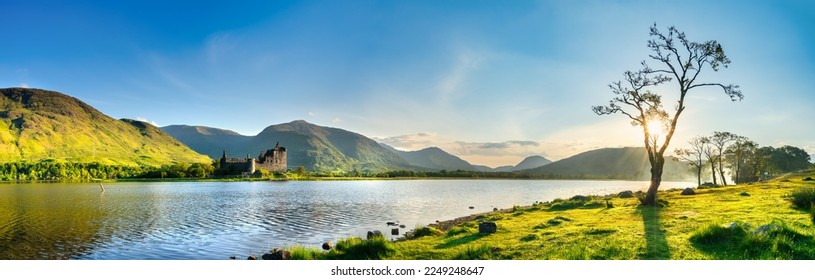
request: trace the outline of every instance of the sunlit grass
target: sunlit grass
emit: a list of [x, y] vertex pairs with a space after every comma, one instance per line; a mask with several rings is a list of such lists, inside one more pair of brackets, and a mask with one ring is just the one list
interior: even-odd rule
[[[815, 186], [815, 182], [801, 180], [815, 174], [815, 169], [766, 182], [699, 190], [695, 196], [679, 196], [679, 190], [661, 191], [658, 197], [668, 202], [667, 206], [657, 208], [641, 207], [636, 198], [594, 197], [555, 201], [534, 206], [519, 207], [508, 213], [487, 213], [480, 219], [450, 228], [443, 236], [437, 234], [394, 243], [395, 252], [388, 258], [395, 259], [788, 259], [815, 258], [814, 229], [810, 209], [793, 206], [794, 193], [804, 193]], [[478, 221], [495, 221], [499, 226], [496, 234], [478, 234]], [[753, 232], [762, 226], [772, 228], [767, 234], [757, 234]], [[735, 224], [735, 230], [721, 226]], [[750, 196], [740, 195], [746, 191]]]

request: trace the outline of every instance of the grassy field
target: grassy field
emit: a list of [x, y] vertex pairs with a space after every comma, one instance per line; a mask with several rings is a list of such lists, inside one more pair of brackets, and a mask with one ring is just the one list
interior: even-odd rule
[[[453, 225], [439, 225], [440, 229], [422, 229], [412, 239], [395, 242], [356, 240], [341, 240], [344, 245], [325, 254], [316, 248], [296, 247], [294, 256], [323, 259], [536, 259], [815, 259], [815, 229], [813, 225], [815, 193], [815, 182], [804, 178], [815, 177], [815, 169], [787, 175], [767, 182], [701, 189], [697, 189], [695, 195], [680, 195], [681, 190], [668, 190], [660, 192], [659, 199], [664, 201], [662, 207], [641, 207], [637, 198], [619, 198], [615, 196], [560, 200], [477, 215]], [[482, 221], [495, 221], [499, 228], [495, 234], [478, 234], [478, 223]], [[365, 254], [354, 253], [354, 246], [366, 246]]]

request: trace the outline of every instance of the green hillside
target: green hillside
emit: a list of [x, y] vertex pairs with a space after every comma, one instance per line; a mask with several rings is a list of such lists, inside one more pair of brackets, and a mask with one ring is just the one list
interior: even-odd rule
[[[536, 168], [520, 171], [523, 173], [549, 177], [600, 179], [613, 179], [646, 180], [650, 178], [650, 167], [645, 149], [640, 147], [627, 147], [623, 148], [606, 148], [589, 151]], [[663, 180], [686, 180], [695, 179], [687, 164], [673, 160], [668, 156], [664, 165]]]
[[373, 140], [362, 135], [341, 129], [314, 125], [305, 121], [300, 120], [287, 123], [269, 126], [257, 135], [253, 136], [244, 136], [231, 134], [219, 129], [200, 127], [167, 126], [162, 129], [199, 152], [207, 154], [214, 158], [220, 158], [222, 151], [226, 150], [230, 157], [257, 156], [260, 152], [274, 147], [278, 142], [287, 149], [287, 165], [291, 168], [302, 166], [309, 170], [320, 171], [340, 171], [349, 172], [355, 170], [362, 172], [377, 172], [387, 170], [416, 169], [395, 153], [383, 147]]
[[77, 99], [57, 92], [37, 89], [19, 88], [0, 89], [0, 162], [33, 161], [44, 159], [54, 159], [75, 162], [96, 162], [108, 164], [133, 165], [148, 165], [155, 166], [177, 162], [195, 162], [210, 163], [210, 158], [197, 153], [156, 127], [144, 122], [124, 119], [117, 120], [103, 114], [94, 108]]
[[416, 151], [401, 151], [386, 145], [381, 144], [386, 148], [394, 152], [411, 164], [415, 166], [432, 170], [446, 170], [450, 171], [455, 170], [480, 171], [478, 167], [472, 165], [468, 162], [456, 156], [450, 154], [436, 147], [431, 147]]

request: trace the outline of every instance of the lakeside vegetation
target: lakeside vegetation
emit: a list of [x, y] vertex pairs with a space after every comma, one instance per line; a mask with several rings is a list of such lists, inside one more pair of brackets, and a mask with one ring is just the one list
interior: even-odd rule
[[[584, 197], [580, 196], [565, 200], [561, 199], [466, 217], [455, 223], [441, 223], [425, 227], [417, 227], [406, 240], [388, 243], [378, 239], [366, 240], [355, 238], [343, 239], [336, 243], [350, 245], [345, 247], [338, 246], [330, 251], [300, 246], [287, 248], [296, 259], [553, 259], [815, 259], [815, 179], [815, 168], [785, 175], [769, 181], [728, 186], [697, 188], [694, 195], [681, 195], [679, 189], [659, 191], [659, 207], [642, 206], [638, 197], [622, 198], [616, 195]], [[497, 232], [492, 234], [479, 234], [478, 224], [483, 221], [494, 221], [498, 226]]]

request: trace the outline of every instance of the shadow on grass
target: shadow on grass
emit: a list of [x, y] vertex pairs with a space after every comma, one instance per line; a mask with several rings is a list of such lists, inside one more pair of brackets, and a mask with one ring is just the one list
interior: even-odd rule
[[468, 235], [453, 239], [444, 243], [444, 244], [437, 245], [435, 248], [438, 249], [445, 249], [454, 247], [472, 242], [487, 236], [486, 234], [475, 233], [475, 234]]
[[639, 256], [642, 259], [669, 259], [671, 255], [670, 252], [670, 248], [666, 239], [664, 232], [661, 227], [659, 214], [661, 210], [659, 207], [648, 207], [640, 206], [639, 211], [643, 219], [646, 243], [645, 253]]

